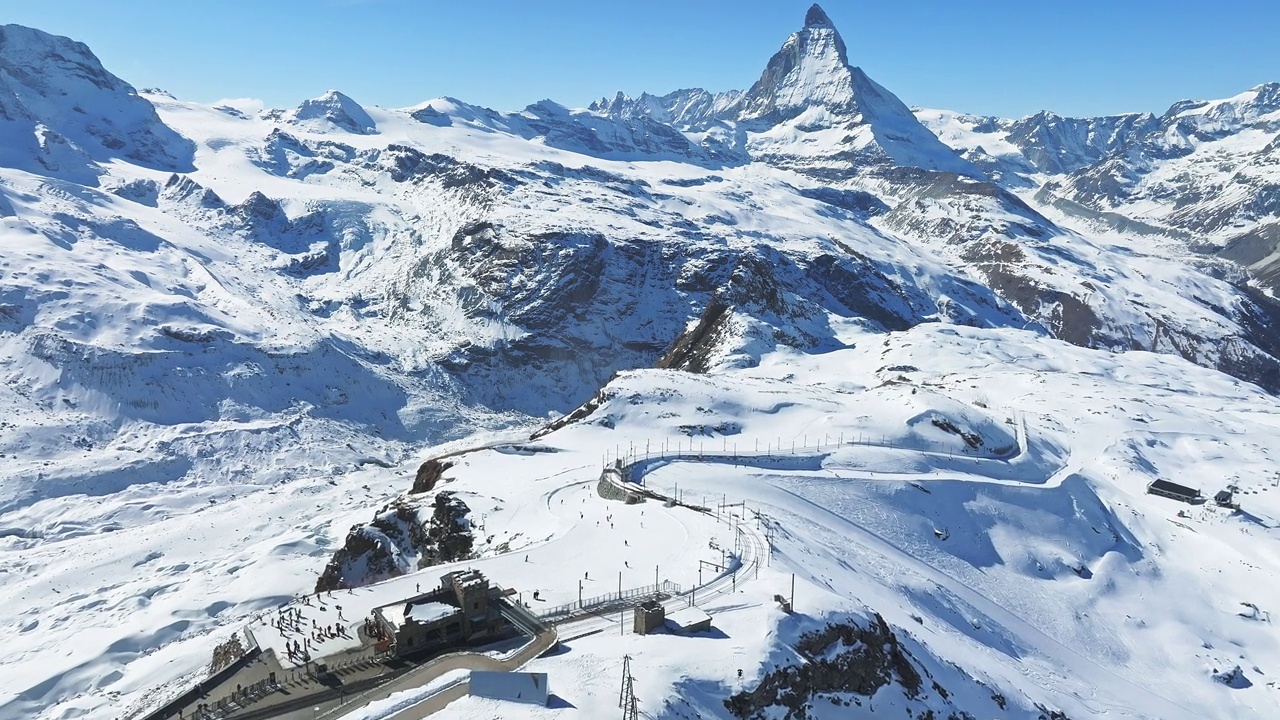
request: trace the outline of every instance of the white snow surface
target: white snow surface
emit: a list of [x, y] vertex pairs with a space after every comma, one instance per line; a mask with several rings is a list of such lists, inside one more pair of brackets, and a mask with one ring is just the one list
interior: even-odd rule
[[[335, 595], [351, 628], [373, 608], [413, 596], [451, 569], [475, 567], [537, 609], [666, 579], [693, 588], [707, 566], [732, 560], [735, 522], [774, 539], [760, 566], [699, 601], [718, 632], [702, 637], [621, 635], [612, 623], [525, 667], [548, 675], [559, 701], [540, 709], [466, 697], [434, 717], [603, 717], [615, 714], [622, 655], [632, 655], [642, 709], [657, 718], [729, 717], [721, 701], [795, 658], [800, 633], [879, 613], [940, 687], [913, 698], [892, 684], [852, 705], [815, 702], [817, 720], [966, 711], [978, 717], [1037, 718], [1037, 703], [1077, 718], [1266, 718], [1276, 711], [1280, 640], [1270, 621], [1280, 563], [1277, 400], [1257, 387], [1168, 354], [1091, 350], [1067, 344], [972, 287], [947, 250], [885, 230], [796, 192], [813, 179], [767, 162], [718, 165], [709, 138], [738, 133], [733, 122], [655, 141], [603, 112], [544, 104], [507, 116], [444, 98], [403, 110], [365, 108], [336, 92], [289, 112], [201, 105], [115, 87], [94, 109], [130, 129], [118, 154], [86, 128], [49, 124], [76, 117], [31, 99], [75, 74], [46, 73], [12, 91], [25, 103], [3, 130], [49, 141], [0, 166], [0, 485], [0, 719], [121, 718], [154, 706], [203, 677], [216, 643], [248, 625], [266, 648], [285, 642], [268, 631], [271, 612], [307, 591], [350, 527], [407, 490], [421, 460], [462, 449], [442, 488], [458, 493], [484, 530], [474, 558]], [[462, 343], [493, 348], [531, 336], [538, 328], [509, 321], [455, 261], [438, 261], [463, 225], [484, 219], [527, 234], [608, 230], [611, 252], [675, 240], [695, 265], [722, 249], [764, 246], [806, 262], [848, 246], [915, 294], [891, 299], [927, 320], [901, 330], [810, 303], [796, 315], [732, 312], [707, 374], [628, 369], [607, 382], [592, 414], [532, 442], [527, 435], [549, 413], [568, 411], [547, 397], [585, 399], [588, 380], [512, 375], [488, 388], [466, 387], [442, 365]], [[1050, 238], [1095, 273], [1095, 304], [1122, 325], [1138, 303], [1166, 308], [1209, 336], [1232, 337], [1238, 330], [1203, 306], [1234, 303], [1230, 285], [1124, 236], [1083, 232]], [[481, 170], [527, 174], [500, 202], [428, 180], [398, 183], [384, 160], [392, 144], [455, 157]], [[696, 319], [696, 289], [680, 313], [661, 308], [663, 278], [664, 257], [628, 313], [576, 319], [583, 348], [620, 343], [660, 325], [678, 331]], [[820, 102], [785, 122], [749, 133], [749, 148], [819, 159], [837, 144], [870, 148], [877, 125], [839, 131]], [[624, 454], [646, 459], [632, 480], [698, 504], [746, 503], [736, 517], [605, 501], [593, 491], [603, 463]], [[1242, 510], [1186, 505], [1144, 493], [1155, 478], [1213, 491], [1236, 484]], [[804, 62], [788, 103], [832, 90]], [[443, 683], [366, 707], [359, 717], [388, 717]], [[553, 280], [514, 271], [495, 281], [531, 297]], [[688, 92], [680, 111], [716, 113], [739, 101]], [[1044, 262], [1044, 283], [1072, 285], [1074, 265]], [[1006, 157], [1013, 147], [971, 137], [953, 145]], [[940, 112], [929, 123], [960, 139], [969, 121]], [[813, 34], [827, 63], [839, 37], [815, 21]], [[796, 615], [784, 615], [772, 598], [788, 594], [795, 574]], [[0, 50], [2, 63], [34, 57], [28, 44]], [[502, 249], [516, 257], [539, 246], [521, 236]], [[902, 150], [939, 158], [925, 141], [903, 141]], [[5, 43], [47, 41], [5, 27]], [[195, 146], [190, 168], [181, 163], [185, 137]], [[130, 158], [128, 148], [176, 149]], [[1216, 104], [1187, 113], [1228, 113]]]

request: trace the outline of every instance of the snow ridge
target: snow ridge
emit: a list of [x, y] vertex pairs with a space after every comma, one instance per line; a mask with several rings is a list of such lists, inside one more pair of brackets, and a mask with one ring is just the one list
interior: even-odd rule
[[118, 157], [156, 170], [185, 171], [191, 169], [193, 145], [161, 122], [151, 104], [137, 95], [133, 87], [106, 71], [85, 44], [16, 25], [0, 26], [0, 164], [91, 183], [98, 174], [92, 163]]

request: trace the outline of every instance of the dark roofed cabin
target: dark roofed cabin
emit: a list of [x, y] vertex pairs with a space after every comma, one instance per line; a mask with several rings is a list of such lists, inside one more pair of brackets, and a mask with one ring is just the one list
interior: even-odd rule
[[1156, 480], [1147, 485], [1147, 492], [1151, 494], [1190, 503], [1201, 499], [1201, 494], [1199, 490], [1163, 480]]

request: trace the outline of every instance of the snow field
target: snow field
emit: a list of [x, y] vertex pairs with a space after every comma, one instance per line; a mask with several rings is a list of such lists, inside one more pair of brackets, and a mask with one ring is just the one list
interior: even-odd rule
[[[573, 347], [668, 343], [719, 277], [702, 275], [728, 249], [805, 264], [852, 250], [911, 296], [880, 298], [923, 326], [892, 334], [865, 317], [837, 317], [808, 299], [789, 317], [739, 315], [710, 376], [644, 370], [621, 375], [594, 416], [527, 447], [499, 446], [463, 456], [440, 489], [459, 492], [481, 532], [472, 564], [506, 587], [545, 591], [548, 605], [615, 590], [652, 582], [651, 568], [686, 587], [696, 581], [698, 559], [718, 560], [727, 528], [688, 511], [604, 503], [591, 490], [601, 463], [627, 453], [662, 449], [801, 451], [776, 463], [655, 463], [643, 481], [691, 495], [746, 500], [774, 521], [778, 548], [758, 580], [708, 604], [720, 633], [704, 638], [586, 636], [531, 666], [551, 672], [562, 702], [542, 711], [466, 698], [443, 714], [457, 717], [606, 716], [616, 711], [614, 667], [631, 651], [645, 708], [668, 717], [724, 716], [719, 699], [794, 655], [787, 643], [820, 621], [882, 613], [967, 708], [985, 708], [981, 682], [1010, 697], [1012, 717], [1034, 717], [1031, 701], [1065, 708], [1072, 717], [1265, 717], [1274, 712], [1280, 645], [1269, 619], [1277, 569], [1276, 402], [1251, 386], [1164, 355], [1092, 352], [1053, 341], [987, 292], [968, 287], [960, 251], [802, 194], [820, 182], [802, 170], [842, 149], [924, 166], [970, 168], [916, 125], [888, 92], [836, 61], [834, 31], [813, 29], [822, 40], [781, 96], [791, 105], [840, 100], [857, 85], [885, 99], [852, 131], [831, 107], [811, 107], [759, 134], [728, 123], [695, 134], [776, 160], [775, 165], [600, 151], [544, 136], [535, 125], [561, 115], [610, 133], [625, 126], [549, 103], [506, 116], [443, 98], [409, 110], [366, 110], [333, 93], [296, 112], [207, 107], [150, 94], [163, 121], [194, 140], [194, 168], [92, 158], [66, 145], [41, 169], [18, 141], [0, 146], [0, 404], [0, 537], [1, 719], [117, 717], [170, 695], [201, 674], [217, 641], [306, 591], [348, 529], [404, 489], [426, 445], [497, 427], [527, 426], [560, 399], [584, 397], [615, 368], [544, 379], [520, 368], [466, 385], [437, 364], [467, 342], [498, 350], [533, 335], [477, 289], [480, 281], [446, 253], [458, 228], [480, 219], [504, 228], [503, 252], [528, 252], [544, 233], [596, 231], [642, 260], [609, 271], [646, 273], [640, 290], [603, 277], [602, 311], [577, 320]], [[1230, 279], [1188, 268], [1169, 242], [1094, 230], [1012, 238], [1028, 255], [1026, 278], [1074, 295], [1084, 280], [1095, 288], [1081, 298], [1126, 339], [1162, 352], [1183, 352], [1148, 323], [1150, 307], [1207, 338], [1195, 360], [1205, 363], [1242, 330], [1219, 311], [1240, 301]], [[452, 191], [430, 176], [397, 183], [372, 158], [396, 143], [522, 177], [501, 199]], [[1208, 143], [1143, 179], [1152, 194], [1193, 170], [1208, 186], [1225, 180], [1267, 137], [1253, 130]], [[234, 206], [258, 192], [279, 200], [290, 222], [321, 213], [323, 233], [258, 232], [242, 217], [210, 211], [206, 188]], [[1142, 492], [1157, 476], [1214, 490], [1231, 481], [1242, 487], [1243, 513], [1178, 505]], [[442, 566], [354, 593], [344, 616], [436, 585]], [[1015, 149], [971, 132], [968, 118], [936, 114], [951, 143], [1004, 157]], [[275, 132], [350, 158], [322, 171], [292, 149], [270, 156]], [[852, 173], [836, 190], [867, 189], [897, 203], [907, 187]], [[999, 227], [1025, 219], [1003, 204], [978, 200], [964, 211]], [[771, 602], [795, 571], [802, 617], [783, 618]], [[914, 198], [921, 223], [951, 221], [958, 209], [931, 198]], [[316, 249], [331, 254], [324, 272], [292, 274], [290, 264]], [[1138, 196], [1126, 211], [1163, 221], [1169, 205]], [[872, 700], [878, 711], [899, 716], [908, 705], [889, 687]], [[502, 280], [535, 292], [543, 278], [516, 274]], [[174, 168], [200, 186], [163, 190]], [[977, 330], [930, 322], [939, 319], [1017, 329]], [[694, 258], [678, 275], [665, 272], [675, 253]], [[967, 446], [949, 426], [984, 438], [978, 452]], [[428, 123], [409, 115], [427, 104], [442, 114]], [[822, 707], [822, 719], [872, 710]], [[1216, 103], [1188, 113], [1230, 113], [1230, 104]], [[84, 118], [53, 108], [74, 129]], [[785, 335], [812, 354], [778, 346]], [[94, 100], [88, 116], [113, 114]], [[1238, 666], [1230, 685], [1213, 678]]]

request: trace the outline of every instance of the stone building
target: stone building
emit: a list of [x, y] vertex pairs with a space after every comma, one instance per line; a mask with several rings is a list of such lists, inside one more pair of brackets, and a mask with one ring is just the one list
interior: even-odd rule
[[665, 619], [665, 610], [661, 603], [655, 600], [648, 600], [637, 605], [634, 609], [633, 630], [634, 634], [646, 635], [663, 626]]
[[504, 621], [493, 597], [496, 591], [482, 574], [475, 570], [453, 571], [442, 576], [440, 588], [400, 602], [374, 608], [373, 619], [393, 641], [395, 654], [402, 656], [432, 652], [436, 653], [499, 639], [509, 633], [510, 628]]

